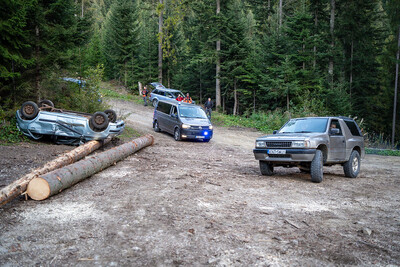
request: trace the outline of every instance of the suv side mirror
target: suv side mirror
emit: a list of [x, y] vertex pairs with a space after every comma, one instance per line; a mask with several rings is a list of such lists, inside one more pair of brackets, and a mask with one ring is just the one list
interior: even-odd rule
[[273, 134], [277, 134], [277, 132], [279, 131], [275, 130], [274, 129]]
[[176, 118], [177, 118], [177, 115], [173, 113], [172, 112], [171, 117]]
[[339, 135], [340, 134], [340, 130], [337, 128], [331, 128], [330, 131], [330, 135]]

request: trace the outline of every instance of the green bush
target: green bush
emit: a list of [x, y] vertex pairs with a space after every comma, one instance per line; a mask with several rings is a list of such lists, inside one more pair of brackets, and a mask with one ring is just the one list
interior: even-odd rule
[[365, 150], [367, 155], [368, 154], [373, 154], [385, 156], [400, 156], [400, 150], [383, 149], [367, 148]]
[[27, 139], [18, 129], [16, 125], [16, 118], [14, 117], [8, 120], [3, 120], [1, 124], [0, 125], [0, 144], [17, 143], [22, 141], [26, 141]]
[[[289, 113], [278, 109], [274, 111], [262, 112], [257, 112], [252, 114], [248, 116], [238, 116], [228, 115], [216, 112], [212, 115], [212, 122], [217, 125], [228, 127], [239, 127], [254, 128], [262, 132], [271, 133], [275, 130], [280, 129], [289, 119]], [[300, 113], [292, 114], [292, 118], [293, 117], [313, 116], [315, 114], [308, 114], [304, 112]]]

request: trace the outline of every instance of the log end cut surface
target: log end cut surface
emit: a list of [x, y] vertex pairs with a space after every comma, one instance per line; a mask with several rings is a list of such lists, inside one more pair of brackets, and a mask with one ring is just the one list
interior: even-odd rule
[[50, 187], [48, 183], [45, 179], [38, 177], [40, 178], [35, 178], [31, 180], [29, 184], [28, 183], [27, 193], [29, 197], [35, 200], [43, 200], [49, 197], [51, 192]]

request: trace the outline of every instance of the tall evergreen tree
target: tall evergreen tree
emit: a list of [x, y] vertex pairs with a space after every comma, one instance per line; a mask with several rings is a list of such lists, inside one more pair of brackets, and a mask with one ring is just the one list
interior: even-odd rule
[[137, 70], [137, 57], [138, 33], [139, 29], [138, 19], [137, 4], [135, 1], [125, 0], [116, 0], [111, 6], [105, 25], [105, 33], [103, 42], [104, 53], [106, 60], [105, 64], [106, 74], [109, 78], [115, 78], [121, 80], [125, 86], [131, 86], [134, 84], [132, 79]]

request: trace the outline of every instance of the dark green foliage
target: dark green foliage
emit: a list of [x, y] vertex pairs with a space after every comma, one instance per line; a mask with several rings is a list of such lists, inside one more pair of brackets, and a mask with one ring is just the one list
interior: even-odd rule
[[105, 58], [106, 59], [105, 64], [106, 76], [109, 78], [121, 80], [125, 86], [133, 86], [133, 77], [134, 71], [137, 67], [137, 53], [136, 55], [138, 40], [138, 21], [137, 6], [135, 1], [127, 0], [116, 0], [112, 4], [105, 23], [104, 30], [105, 28], [103, 46]]
[[16, 143], [27, 140], [26, 139], [26, 138], [18, 129], [16, 125], [16, 120], [14, 116], [12, 119], [4, 120], [0, 123], [0, 145], [3, 144]]
[[[332, 36], [330, 30], [331, 0], [321, 0], [284, 1], [281, 21], [279, 15], [279, 1], [259, 0], [220, 0], [221, 12], [216, 15], [216, 0], [187, 1], [183, 0], [164, 0], [163, 6], [156, 0], [114, 0], [85, 2], [82, 11], [80, 3], [69, 0], [5, 0], [0, 9], [1, 16], [0, 23], [0, 105], [5, 109], [15, 108], [25, 99], [51, 98], [62, 105], [73, 107], [83, 98], [85, 103], [96, 96], [60, 81], [60, 77], [73, 77], [80, 76], [89, 79], [89, 72], [97, 72], [104, 64], [105, 79], [114, 79], [136, 92], [138, 82], [145, 84], [158, 80], [158, 37], [162, 41], [163, 57], [163, 80], [165, 85], [190, 93], [195, 100], [202, 103], [210, 96], [215, 101], [216, 83], [216, 59], [220, 58], [221, 68], [222, 109], [225, 113], [241, 115], [247, 118], [270, 112], [301, 115], [336, 115], [357, 116], [364, 119], [364, 128], [369, 132], [391, 134], [396, 57], [400, 15], [400, 0], [336, 0], [335, 25]], [[162, 34], [158, 36], [158, 17], [162, 6], [163, 10], [164, 21]], [[92, 110], [97, 106], [80, 104], [81, 108]], [[217, 39], [221, 41], [221, 50], [217, 55], [216, 46]], [[328, 73], [331, 59], [333, 63], [333, 73]], [[400, 126], [397, 126], [397, 137], [400, 136]]]

